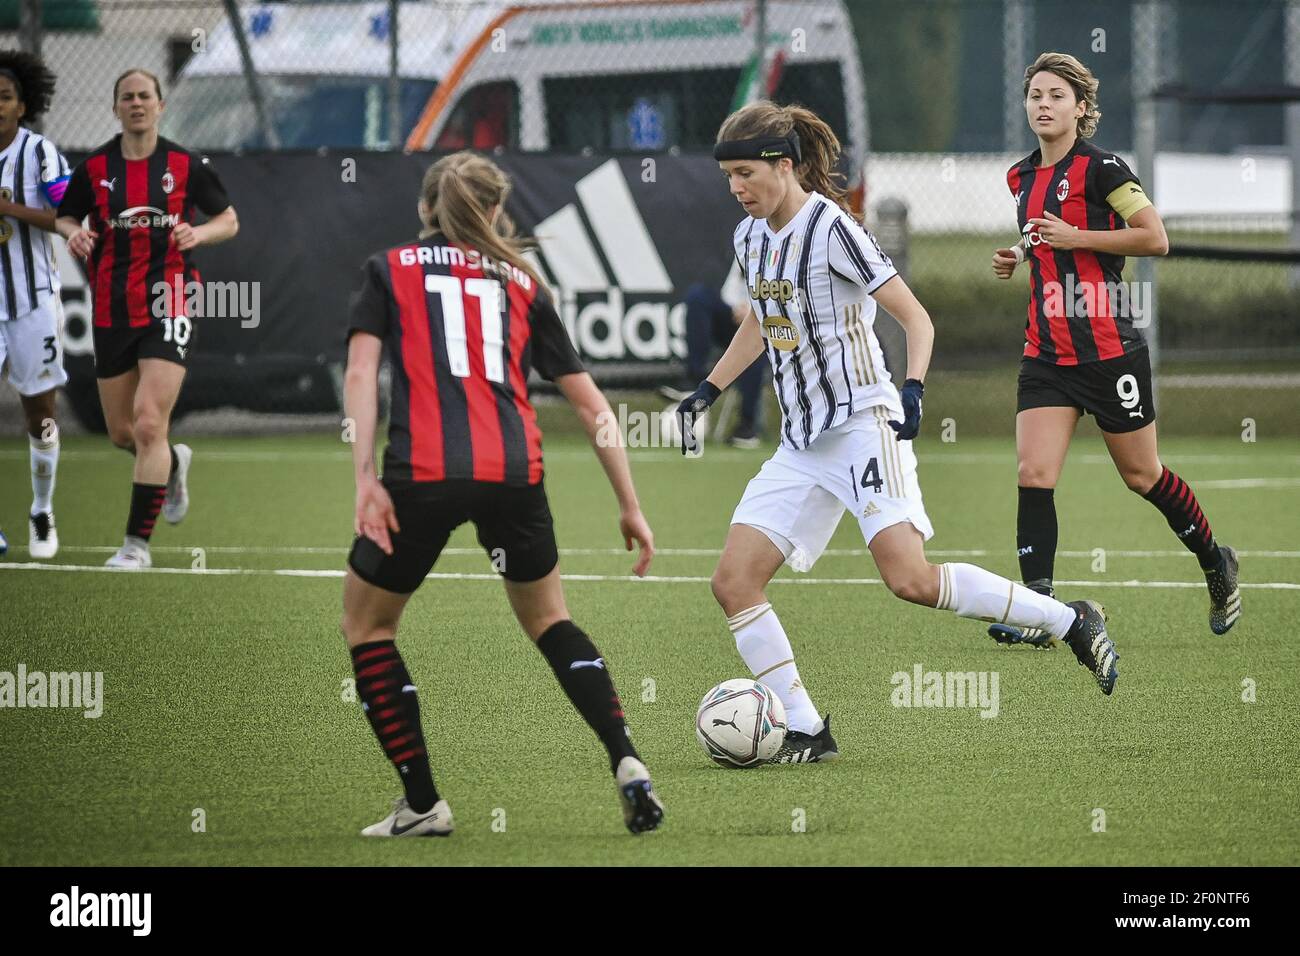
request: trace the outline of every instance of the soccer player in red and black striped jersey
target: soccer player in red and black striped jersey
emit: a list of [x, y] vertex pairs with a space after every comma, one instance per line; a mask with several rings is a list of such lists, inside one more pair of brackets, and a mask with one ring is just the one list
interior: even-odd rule
[[[1160, 510], [1181, 542], [1198, 558], [1211, 595], [1209, 624], [1214, 634], [1226, 634], [1241, 614], [1237, 559], [1233, 549], [1218, 543], [1191, 487], [1162, 463], [1158, 453], [1150, 365], [1139, 308], [1147, 299], [1120, 278], [1126, 256], [1164, 255], [1169, 247], [1162, 220], [1125, 161], [1088, 141], [1098, 126], [1097, 78], [1073, 55], [1051, 52], [1040, 55], [1024, 75], [1025, 109], [1040, 147], [1009, 170], [1006, 182], [1017, 203], [1022, 239], [1016, 247], [996, 250], [992, 269], [999, 278], [1010, 278], [1019, 262], [1029, 262], [1031, 296], [1018, 387], [1017, 444], [1019, 479], [1017, 544], [1022, 577], [1029, 587], [1051, 594], [1057, 531], [1054, 492], [1078, 418], [1085, 412], [1095, 416], [1111, 456], [1125, 484]], [[1046, 643], [1042, 634], [994, 624], [989, 633], [1003, 643]]]
[[[570, 619], [561, 584], [552, 519], [543, 483], [542, 438], [525, 384], [531, 367], [556, 385], [579, 413], [620, 505], [619, 528], [628, 550], [641, 545], [634, 573], [644, 575], [653, 554], [653, 535], [641, 512], [622, 444], [597, 439], [611, 408], [583, 367], [542, 283], [527, 262], [503, 208], [511, 182], [492, 161], [469, 151], [440, 158], [425, 174], [417, 210], [426, 227], [420, 238], [370, 257], [351, 311], [344, 407], [355, 429], [356, 535], [345, 580], [342, 628], [353, 659], [359, 697], [385, 754], [398, 770], [405, 791], [387, 818], [361, 831], [368, 836], [445, 836], [452, 831], [451, 811], [434, 786], [422, 730], [416, 687], [394, 642], [399, 620], [409, 597], [429, 573], [455, 527], [472, 521], [523, 629], [541, 651], [570, 700], [607, 749], [627, 827], [634, 833], [656, 828], [664, 811], [633, 745], [607, 663], [585, 633]], [[392, 406], [382, 480], [374, 466], [378, 368], [385, 348], [392, 366]]]
[[[124, 545], [106, 564], [134, 570], [151, 566], [149, 542], [159, 510], [170, 523], [180, 522], [188, 508], [187, 473], [192, 452], [187, 445], [169, 445], [170, 416], [179, 394], [192, 341], [194, 316], [187, 315], [187, 301], [199, 277], [190, 257], [195, 247], [227, 241], [239, 230], [236, 213], [207, 159], [159, 136], [158, 126], [164, 107], [159, 80], [146, 70], [132, 69], [121, 75], [114, 85], [113, 108], [123, 131], [76, 166], [60, 205], [56, 226], [74, 254], [88, 261], [95, 359], [99, 391], [110, 440], [135, 455], [132, 495]], [[194, 224], [196, 210], [209, 217], [205, 223]]]

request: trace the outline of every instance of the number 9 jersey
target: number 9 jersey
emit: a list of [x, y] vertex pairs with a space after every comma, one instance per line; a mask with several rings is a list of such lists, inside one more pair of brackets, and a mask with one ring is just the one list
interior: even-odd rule
[[362, 285], [352, 298], [348, 336], [361, 331], [383, 339], [392, 370], [392, 404], [383, 471], [384, 483], [470, 480], [524, 486], [540, 484], [543, 476], [541, 433], [525, 384], [531, 367], [549, 382], [562, 375], [584, 372], [583, 365], [546, 291], [528, 274], [509, 263], [452, 245], [440, 235], [376, 253], [363, 265]]

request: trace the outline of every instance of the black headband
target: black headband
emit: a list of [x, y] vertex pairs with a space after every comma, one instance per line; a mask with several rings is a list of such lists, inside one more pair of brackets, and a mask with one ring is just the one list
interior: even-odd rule
[[793, 131], [785, 136], [773, 136], [720, 142], [715, 145], [714, 158], [719, 161], [730, 160], [755, 159], [771, 160], [789, 157], [797, 166], [801, 160], [801, 153], [798, 133]]
[[0, 76], [8, 77], [13, 81], [19, 100], [23, 100], [23, 86], [17, 74], [12, 69], [0, 67]]

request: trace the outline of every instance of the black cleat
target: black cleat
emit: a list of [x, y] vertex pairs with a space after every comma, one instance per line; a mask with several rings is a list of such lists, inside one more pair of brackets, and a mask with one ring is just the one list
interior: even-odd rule
[[1080, 665], [1087, 667], [1093, 674], [1102, 692], [1108, 696], [1112, 694], [1118, 677], [1116, 662], [1120, 657], [1106, 630], [1106, 616], [1104, 608], [1096, 601], [1084, 600], [1067, 603], [1077, 613], [1076, 621], [1063, 640], [1074, 653]]
[[1218, 568], [1204, 572], [1211, 599], [1209, 622], [1212, 632], [1217, 635], [1224, 635], [1229, 631], [1241, 615], [1241, 599], [1238, 581], [1238, 560], [1234, 549], [1228, 546], [1219, 546], [1220, 562]]
[[830, 718], [828, 713], [823, 719], [824, 726], [820, 733], [813, 735], [791, 730], [787, 732], [784, 743], [768, 763], [799, 763], [828, 762], [839, 758], [838, 747], [830, 731]]

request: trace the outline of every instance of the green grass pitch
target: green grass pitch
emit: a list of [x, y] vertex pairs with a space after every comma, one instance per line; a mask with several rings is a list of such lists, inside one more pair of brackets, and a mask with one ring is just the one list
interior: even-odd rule
[[[1167, 440], [1162, 456], [1194, 485], [1220, 537], [1243, 551], [1244, 617], [1226, 639], [1209, 634], [1201, 575], [1154, 509], [1124, 489], [1094, 434], [1079, 437], [1058, 493], [1061, 523], [1060, 591], [1105, 602], [1122, 659], [1117, 694], [1106, 700], [1069, 652], [998, 648], [978, 623], [900, 603], [881, 586], [852, 521], [843, 522], [827, 556], [806, 576], [783, 570], [770, 590], [817, 705], [831, 712], [844, 757], [837, 764], [728, 771], [709, 763], [691, 732], [695, 706], [709, 685], [746, 673], [706, 583], [740, 492], [770, 449], [744, 453], [710, 446], [703, 460], [685, 462], [670, 449], [633, 453], [634, 474], [660, 549], [651, 575], [683, 580], [631, 581], [631, 557], [618, 553], [615, 504], [591, 452], [572, 437], [547, 440], [547, 477], [572, 613], [609, 659], [634, 735], [668, 810], [662, 831], [635, 838], [624, 831], [602, 750], [561, 694], [543, 660], [518, 631], [495, 580], [432, 578], [416, 593], [399, 640], [419, 687], [434, 775], [459, 827], [451, 840], [365, 841], [357, 830], [383, 816], [399, 786], [355, 703], [343, 699], [351, 668], [337, 626], [353, 493], [346, 447], [327, 436], [196, 439], [190, 517], [154, 535], [156, 567], [252, 572], [131, 574], [15, 569], [26, 557], [27, 453], [24, 441], [0, 441], [0, 523], [12, 541], [0, 575], [0, 670], [103, 671], [105, 706], [98, 720], [67, 709], [0, 709], [0, 865], [583, 864], [1295, 864], [1299, 862], [1300, 514], [1295, 507], [1300, 441]], [[968, 560], [1014, 576], [1015, 452], [1006, 439], [919, 443], [924, 500], [938, 532], [929, 545], [935, 560]], [[131, 462], [101, 438], [67, 438], [56, 499], [62, 565], [99, 566], [121, 539]], [[997, 671], [1001, 706], [992, 720], [973, 709], [908, 709], [891, 706], [891, 676], [919, 664], [929, 671]], [[463, 528], [435, 571], [481, 575], [491, 569]], [[192, 829], [201, 807], [207, 831]]]

